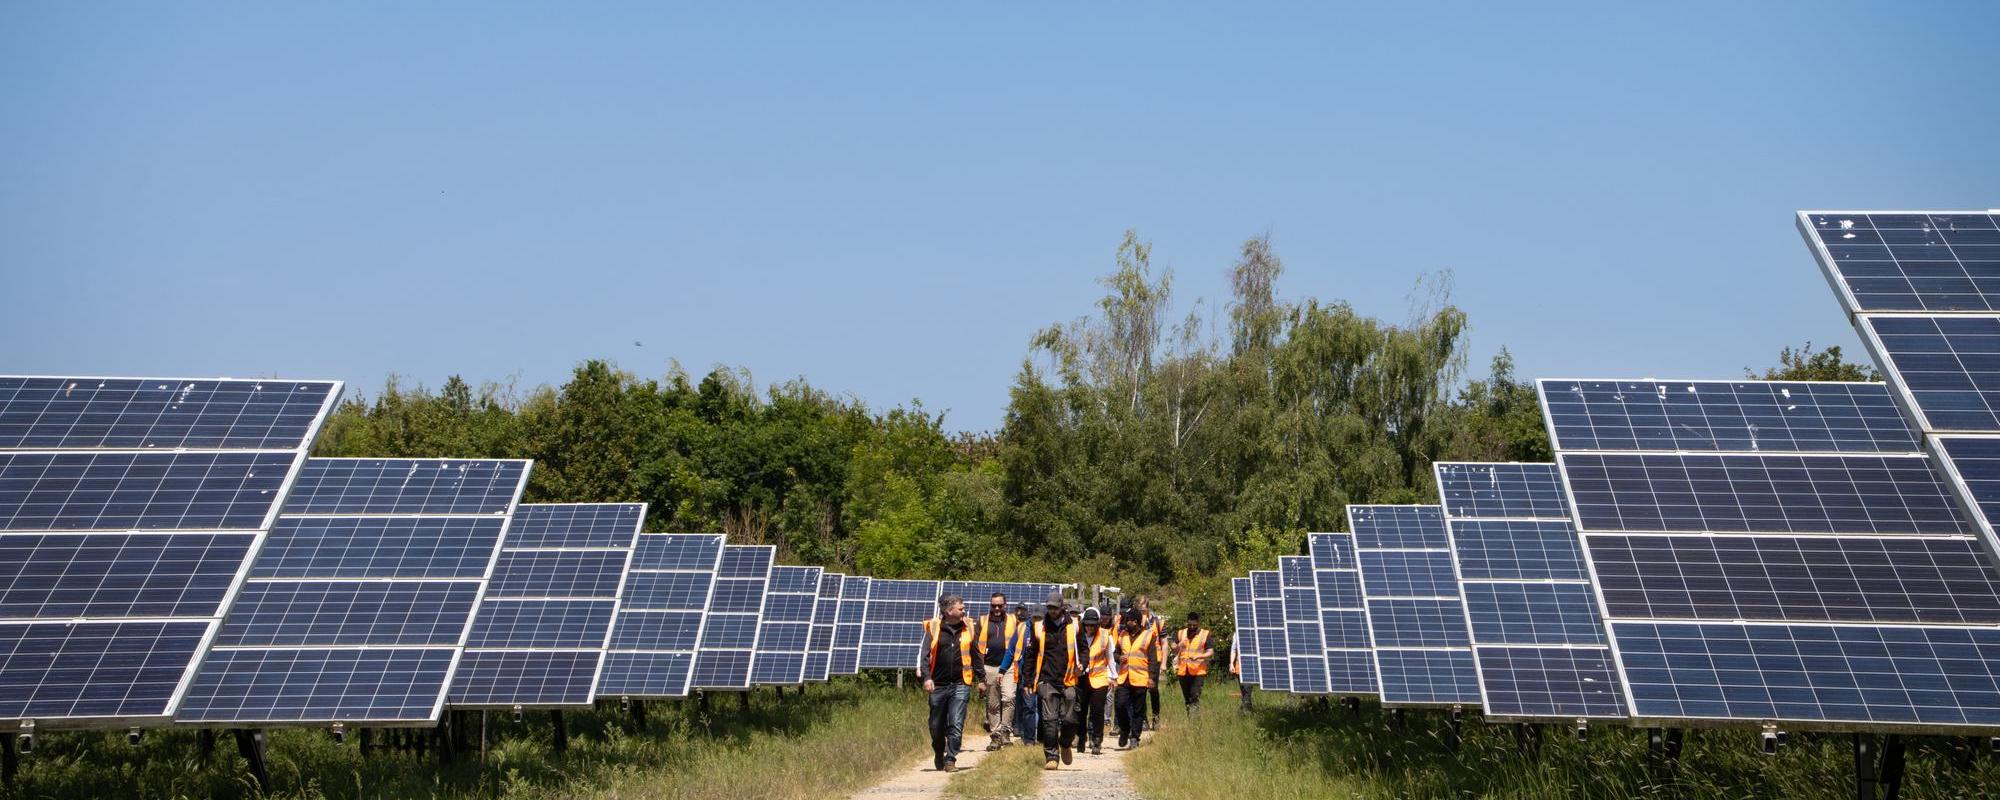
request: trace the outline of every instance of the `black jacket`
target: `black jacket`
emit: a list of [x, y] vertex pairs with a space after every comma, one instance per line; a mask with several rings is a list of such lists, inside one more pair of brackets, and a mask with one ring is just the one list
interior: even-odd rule
[[[948, 685], [961, 682], [963, 668], [957, 640], [968, 624], [964, 619], [956, 625], [944, 624], [943, 629], [943, 644], [936, 649], [935, 675], [946, 676], [937, 684]], [[927, 628], [917, 670], [919, 681], [932, 679], [931, 658], [932, 637]], [[985, 667], [975, 640], [969, 651], [972, 672], [976, 683], [985, 681]]]

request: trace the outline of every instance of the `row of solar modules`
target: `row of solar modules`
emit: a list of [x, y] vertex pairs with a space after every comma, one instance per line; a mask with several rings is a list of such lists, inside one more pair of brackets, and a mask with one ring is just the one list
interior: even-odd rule
[[644, 504], [519, 504], [531, 464], [517, 459], [306, 459], [306, 451], [340, 392], [336, 382], [0, 377], [0, 719], [21, 727], [137, 727], [150, 725], [429, 724], [447, 708], [579, 708], [601, 697], [678, 697], [696, 690], [796, 684], [869, 667], [914, 667], [923, 627], [940, 593], [1044, 595], [1053, 585], [872, 580], [774, 563], [772, 547], [727, 545], [717, 534], [646, 534]]

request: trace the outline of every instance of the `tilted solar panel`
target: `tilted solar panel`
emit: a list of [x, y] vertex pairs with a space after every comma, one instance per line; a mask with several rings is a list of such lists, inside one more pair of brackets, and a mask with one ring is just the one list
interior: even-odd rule
[[854, 675], [861, 669], [860, 659], [866, 610], [872, 579], [867, 576], [851, 576], [844, 578], [841, 593], [841, 599], [836, 619], [834, 647], [830, 667], [831, 674]]
[[1261, 683], [1260, 661], [1257, 650], [1259, 636], [1255, 625], [1254, 604], [1251, 581], [1247, 576], [1232, 579], [1236, 653], [1235, 657], [1239, 670], [1238, 678], [1245, 685], [1256, 686]]
[[805, 680], [811, 682], [825, 682], [831, 674], [833, 643], [842, 587], [846, 576], [839, 573], [824, 572], [821, 576], [806, 659]]
[[935, 616], [942, 586], [936, 581], [873, 579], [869, 585], [869, 598], [865, 608], [858, 667], [866, 669], [909, 669], [918, 666], [923, 641], [923, 622]]
[[795, 685], [803, 682], [820, 580], [824, 571], [819, 567], [777, 566], [772, 569], [770, 586], [760, 618], [756, 650], [752, 665], [751, 682], [758, 685]]
[[1351, 533], [1310, 533], [1308, 542], [1323, 639], [1329, 692], [1350, 695], [1372, 695], [1380, 691], [1375, 676], [1372, 642], [1359, 586], [1359, 572]]
[[1349, 505], [1349, 528], [1354, 532], [1362, 598], [1366, 612], [1382, 704], [1386, 707], [1475, 705], [1481, 700], [1462, 600], [1451, 562], [1450, 540], [1440, 506]]
[[[701, 642], [705, 636], [719, 570], [727, 549], [722, 534], [640, 533], [637, 538], [596, 692], [598, 697], [686, 697], [691, 690]], [[745, 652], [743, 681], [730, 680], [728, 688], [744, 688], [747, 684], [747, 652], [752, 640], [730, 649], [724, 660], [734, 663], [738, 651]], [[721, 672], [726, 665], [717, 665], [712, 675], [719, 681], [736, 677]]]
[[774, 546], [728, 545], [723, 548], [713, 595], [703, 622], [690, 687], [707, 690], [747, 689], [752, 685], [752, 664], [758, 640], [760, 618], [764, 612], [766, 595], [773, 572]]
[[320, 381], [0, 376], [0, 728], [32, 722], [39, 729], [133, 727], [165, 725], [180, 706], [196, 664], [220, 630], [225, 609], [240, 591], [247, 561], [268, 534], [280, 502], [302, 468], [306, 451], [340, 393], [340, 383]]
[[1331, 694], [1325, 639], [1323, 635], [1312, 559], [1308, 556], [1281, 556], [1279, 560], [1279, 573], [1281, 582], [1291, 691], [1296, 694]]
[[1291, 676], [1290, 647], [1285, 628], [1283, 580], [1277, 570], [1266, 571], [1253, 571], [1250, 575], [1252, 598], [1252, 613], [1258, 640], [1256, 644], [1259, 664], [1259, 685], [1266, 690], [1292, 692]]
[[1912, 452], [1918, 449], [1914, 434], [1886, 384], [1855, 382], [1592, 380], [1543, 380], [1540, 391], [1547, 400], [1552, 437], [1559, 449], [1607, 451], [1643, 450], [1693, 452]]
[[1989, 212], [1904, 212], [1808, 211], [1799, 213], [1798, 225], [1836, 293], [1850, 313], [1894, 311], [1955, 312], [2000, 311], [2000, 223], [2000, 218]]

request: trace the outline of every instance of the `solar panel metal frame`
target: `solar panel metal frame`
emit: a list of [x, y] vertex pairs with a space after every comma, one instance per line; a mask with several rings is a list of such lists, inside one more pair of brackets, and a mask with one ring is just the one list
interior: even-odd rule
[[[435, 724], [442, 715], [477, 614], [499, 558], [513, 515], [526, 486], [534, 462], [524, 459], [324, 459], [332, 461], [353, 460], [406, 461], [414, 463], [477, 463], [518, 464], [521, 469], [504, 512], [498, 515], [502, 523], [482, 575], [476, 578], [428, 578], [400, 577], [342, 578], [331, 581], [360, 583], [381, 582], [404, 583], [462, 582], [477, 583], [478, 589], [455, 644], [417, 646], [342, 645], [251, 646], [211, 648], [211, 653], [222, 652], [269, 655], [283, 652], [352, 654], [358, 658], [376, 654], [422, 651], [432, 655], [450, 654], [428, 716], [276, 719], [258, 717], [176, 716], [175, 722], [182, 727], [321, 727], [333, 723], [372, 727], [428, 727]], [[387, 514], [363, 513], [317, 514], [286, 513], [281, 516], [294, 518], [365, 519], [494, 519], [494, 513], [445, 513], [402, 512]], [[274, 582], [327, 581], [310, 577], [252, 578], [248, 580]], [[257, 560], [253, 558], [245, 569], [254, 569]]]
[[[832, 676], [833, 642], [837, 626], [841, 592], [844, 588], [846, 574], [823, 570], [814, 615], [814, 621], [811, 626], [804, 679], [808, 682], [825, 682]], [[828, 594], [828, 582], [831, 582], [832, 594]], [[829, 621], [821, 622], [822, 617]]]
[[[504, 538], [501, 547], [502, 559], [506, 553], [622, 552], [624, 557], [613, 595], [609, 598], [549, 595], [554, 599], [611, 599], [611, 612], [595, 648], [555, 647], [465, 647], [465, 653], [526, 654], [558, 653], [565, 654], [588, 654], [596, 659], [588, 689], [583, 699], [575, 703], [557, 703], [523, 700], [513, 702], [453, 703], [449, 701], [450, 692], [458, 690], [461, 675], [454, 671], [452, 690], [447, 693], [448, 707], [456, 709], [511, 709], [536, 710], [588, 709], [593, 706], [606, 662], [632, 562], [650, 505], [642, 503], [541, 503], [516, 505], [515, 516], [530, 508], [557, 506], [570, 507], [599, 506], [636, 509], [637, 516], [629, 533], [621, 531], [625, 545], [621, 547], [575, 546], [543, 546], [513, 547]], [[480, 611], [487, 611], [487, 603], [534, 602], [526, 598], [488, 598], [481, 603]], [[479, 624], [476, 611], [473, 626]]]
[[[0, 623], [1, 628], [21, 628], [24, 636], [31, 634], [32, 625], [60, 622], [72, 631], [103, 628], [115, 634], [128, 624], [203, 625], [202, 631], [158, 714], [25, 714], [21, 717], [0, 719], [0, 730], [18, 730], [28, 720], [39, 730], [58, 730], [159, 727], [171, 724], [222, 626], [222, 621], [242, 590], [250, 570], [308, 456], [311, 446], [344, 392], [344, 381], [317, 379], [252, 379], [127, 376], [66, 376], [17, 374], [0, 376], [5, 379], [40, 380], [165, 382], [184, 388], [197, 383], [234, 383], [326, 386], [326, 393], [293, 447], [180, 446], [173, 449], [101, 447], [0, 447], [0, 453], [17, 454], [121, 453], [167, 455], [178, 453], [249, 453], [290, 454], [290, 465], [256, 528], [154, 529], [111, 528], [52, 531], [6, 531], [0, 534], [58, 535], [87, 541], [103, 535], [158, 537], [205, 533], [249, 534], [250, 543], [211, 613], [199, 616], [96, 616], [53, 618], [27, 617]], [[26, 703], [43, 702], [30, 697]]]
[[[690, 664], [688, 690], [717, 691], [748, 691], [756, 685], [753, 679], [757, 638], [761, 636], [761, 625], [768, 601], [772, 571], [775, 566], [775, 545], [730, 545], [725, 543], [717, 564], [716, 580], [712, 582], [709, 610], [704, 616], [697, 643], [706, 638], [710, 623], [722, 617], [749, 617], [752, 628], [752, 644], [746, 648], [698, 646], [694, 661]], [[739, 550], [760, 550], [765, 553], [759, 595], [759, 609], [755, 614], [715, 611], [715, 602], [723, 576], [721, 564], [732, 548]], [[745, 652], [744, 678], [740, 684], [700, 683], [697, 678], [702, 656], [710, 652]]]
[[1383, 630], [1392, 622], [1385, 620], [1378, 621], [1376, 602], [1434, 601], [1456, 603], [1461, 611], [1456, 616], [1458, 622], [1463, 622], [1464, 595], [1454, 581], [1454, 596], [1417, 597], [1384, 595], [1384, 587], [1370, 587], [1362, 553], [1442, 553], [1448, 559], [1451, 554], [1448, 531], [1439, 547], [1394, 547], [1364, 546], [1356, 515], [1357, 510], [1436, 508], [1440, 525], [1444, 526], [1442, 505], [1420, 504], [1407, 506], [1352, 504], [1346, 507], [1349, 530], [1354, 533], [1356, 565], [1361, 568], [1361, 589], [1371, 637], [1375, 645], [1372, 650], [1381, 705], [1386, 708], [1457, 708], [1477, 705], [1479, 701], [1476, 676], [1474, 691], [1453, 701], [1400, 699], [1392, 689], [1383, 660], [1385, 653], [1394, 653], [1400, 658], [1419, 654], [1428, 661], [1436, 654], [1455, 661], [1455, 655], [1462, 653], [1468, 661], [1477, 663], [1471, 648], [1469, 624], [1465, 633], [1466, 646], [1410, 646], [1384, 643]]
[[1257, 650], [1259, 661], [1259, 686], [1267, 690], [1291, 692], [1289, 643], [1286, 635], [1283, 608], [1283, 582], [1278, 570], [1254, 570], [1250, 573], [1254, 626], [1258, 634]]
[[[618, 620], [607, 634], [605, 653], [594, 695], [602, 697], [637, 698], [664, 697], [674, 698], [688, 696], [693, 690], [693, 675], [718, 580], [718, 570], [727, 544], [724, 534], [660, 533], [641, 533], [634, 540], [625, 583], [629, 584], [636, 574], [698, 574], [707, 576], [707, 590], [698, 610], [683, 610], [670, 612], [626, 608], [627, 598], [622, 585], [617, 616], [621, 622], [628, 613], [692, 613], [697, 617], [692, 646], [684, 650], [665, 648], [617, 648], [616, 636]], [[687, 668], [677, 687], [660, 692], [640, 691], [604, 692], [605, 676], [619, 657], [667, 656], [682, 655], [687, 656]], [[650, 537], [670, 538], [691, 537], [706, 540], [714, 543], [714, 557], [704, 565], [648, 567], [639, 566], [637, 560], [641, 545]]]
[[[1365, 599], [1361, 601], [1359, 565], [1352, 532], [1310, 532], [1308, 536], [1308, 553], [1313, 562], [1314, 592], [1321, 621], [1323, 648], [1330, 693], [1359, 697], [1378, 696], [1380, 692], [1379, 678], [1374, 672], [1373, 644], [1367, 623]], [[1343, 638], [1337, 647], [1334, 643], [1334, 636], [1324, 624], [1327, 612], [1358, 614], [1362, 623], [1358, 630], [1361, 642]], [[1320, 590], [1322, 576], [1352, 575], [1358, 603], [1343, 605]], [[1337, 653], [1357, 657], [1368, 670], [1366, 684], [1342, 684], [1337, 676], [1342, 672], [1336, 669]], [[1321, 567], [1321, 544], [1331, 546], [1342, 541], [1346, 542], [1348, 566]], [[1336, 550], [1325, 560], [1338, 564], [1339, 558]]]
[[[1458, 579], [1479, 689], [1483, 719], [1494, 723], [1599, 720], [1623, 720], [1629, 718], [1628, 702], [1598, 598], [1600, 591], [1588, 566], [1582, 563], [1586, 549], [1582, 537], [1575, 532], [1573, 517], [1559, 513], [1567, 509], [1566, 497], [1563, 509], [1538, 510], [1527, 515], [1503, 515], [1491, 516], [1469, 513], [1454, 514], [1447, 474], [1454, 471], [1499, 466], [1547, 467], [1558, 486], [1562, 485], [1562, 474], [1555, 464], [1536, 464], [1464, 462], [1435, 462], [1433, 467], [1440, 491], [1447, 534], [1451, 540], [1453, 570]], [[1612, 697], [1621, 707], [1618, 714], [1593, 713], [1587, 710], [1568, 713], [1539, 715], [1495, 708], [1482, 652], [1509, 653], [1516, 650], [1533, 652], [1548, 650], [1601, 653], [1607, 667]], [[1540, 586], [1582, 586], [1594, 601], [1591, 610], [1599, 632], [1600, 644], [1481, 642], [1473, 608], [1474, 600], [1466, 589], [1469, 584]], [[1575, 540], [1582, 576], [1574, 579], [1550, 576], [1538, 578], [1468, 578], [1461, 563], [1458, 523], [1467, 522], [1556, 522], [1566, 526]]]
[[[809, 657], [813, 620], [817, 612], [818, 592], [824, 572], [823, 568], [792, 565], [773, 565], [765, 596], [763, 612], [760, 616], [757, 643], [751, 662], [751, 682], [753, 686], [785, 686], [802, 684]], [[810, 603], [805, 622], [774, 622], [767, 619], [773, 597], [806, 597]], [[806, 630], [805, 641], [797, 650], [776, 650], [769, 639], [775, 630], [770, 626], [803, 624]], [[800, 570], [811, 576], [812, 591], [807, 592], [780, 591], [776, 587], [777, 573], [779, 569]], [[760, 678], [758, 670], [767, 657], [798, 655], [797, 669], [773, 673]]]
[[[834, 646], [829, 666], [830, 674], [853, 675], [860, 671], [860, 655], [865, 626], [865, 616], [872, 577], [860, 575], [848, 575], [843, 580], [839, 608], [836, 614]], [[853, 646], [844, 646], [842, 642], [852, 640]]]
[[[1712, 714], [1667, 714], [1651, 712], [1639, 702], [1633, 674], [1633, 654], [1627, 652], [1626, 644], [1666, 645], [1666, 630], [1687, 631], [1709, 645], [1754, 647], [1758, 641], [1816, 646], [1814, 636], [1836, 637], [1845, 632], [1864, 637], [1872, 632], [1892, 637], [1944, 632], [1990, 635], [1992, 626], [1838, 621], [1824, 622], [1766, 619], [1712, 619], [1625, 617], [1611, 614], [1592, 542], [1597, 538], [1692, 537], [1751, 541], [1776, 539], [1861, 541], [1876, 540], [1909, 542], [1921, 539], [1980, 540], [1976, 525], [1967, 525], [1964, 532], [1955, 534], [1878, 532], [1868, 533], [1786, 533], [1617, 530], [1596, 532], [1585, 527], [1566, 468], [1562, 469], [1565, 491], [1570, 493], [1573, 517], [1584, 543], [1583, 553], [1623, 687], [1630, 725], [1654, 727], [1701, 727], [1758, 729], [1774, 725], [1784, 729], [1838, 731], [1941, 734], [1987, 734], [2000, 727], [2000, 720], [1993, 725], [1872, 719]], [[1777, 693], [1819, 693], [1827, 690], [1812, 682], [1813, 671], [1801, 672], [1805, 686], [1762, 684], [1773, 709], [1801, 704], [1777, 699]], [[1558, 450], [1558, 464], [1565, 464], [1564, 455], [1572, 453], [1646, 454], [1662, 452], [1638, 450], [1596, 451]], [[1664, 666], [1646, 668], [1647, 672], [1672, 675], [1671, 655], [1663, 649], [1657, 657]], [[1828, 700], [1813, 707], [1852, 707], [1864, 710], [1880, 707], [1858, 700], [1849, 704]], [[1970, 675], [1968, 679], [2000, 684], [1995, 663], [1986, 662], [1987, 678]], [[1756, 689], [1760, 684], [1724, 684], [1721, 668], [1715, 667], [1716, 692], [1735, 685]], [[1686, 692], [1704, 693], [1709, 688], [1674, 682], [1676, 697]], [[1549, 379], [1539, 382], [1545, 394], [1551, 385], [1573, 381], [1569, 379]], [[1881, 456], [1910, 457], [1921, 453], [1901, 451], [1875, 453]], [[1735, 675], [1760, 674], [1760, 666], [1729, 671]], [[1951, 483], [1945, 467], [1933, 459], [1930, 466]], [[1757, 641], [1747, 638], [1756, 631], [1768, 631], [1774, 635]], [[1857, 453], [1804, 453], [1825, 458]], [[1823, 676], [1837, 680], [1845, 674], [1836, 669]], [[1706, 702], [1724, 705], [1739, 702], [1725, 699]], [[1545, 403], [1544, 424], [1553, 426]], [[1865, 686], [1852, 689], [1857, 698]], [[1770, 657], [1787, 658], [1781, 650]], [[1684, 709], [1691, 701], [1676, 700]], [[2000, 711], [1998, 702], [1989, 712]], [[1730, 658], [1754, 658], [1747, 654]], [[1912, 699], [1909, 708], [1919, 707]]]
[[[869, 581], [868, 613], [892, 603], [899, 604], [896, 608], [906, 610], [905, 606], [919, 602], [928, 603], [927, 610], [921, 619], [864, 622], [862, 629], [863, 636], [858, 663], [860, 669], [916, 669], [920, 663], [922, 644], [921, 621], [935, 616], [937, 599], [941, 596], [941, 582], [937, 581], [874, 578]], [[886, 648], [909, 648], [908, 660], [901, 664], [887, 658], [870, 658], [871, 649], [879, 654]], [[915, 632], [911, 642], [883, 641], [884, 636], [894, 633], [908, 634]], [[911, 597], [890, 597], [892, 593]], [[925, 595], [921, 601], [913, 595]], [[916, 613], [901, 616], [917, 617]]]
[[1234, 616], [1233, 620], [1237, 653], [1232, 654], [1237, 660], [1239, 681], [1247, 686], [1259, 686], [1261, 682], [1261, 672], [1257, 648], [1258, 635], [1255, 624], [1254, 603], [1250, 577], [1231, 578]]

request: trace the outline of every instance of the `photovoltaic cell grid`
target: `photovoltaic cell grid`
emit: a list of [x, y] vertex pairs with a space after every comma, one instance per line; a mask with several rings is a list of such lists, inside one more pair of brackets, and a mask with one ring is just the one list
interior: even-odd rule
[[1885, 312], [1967, 312], [2000, 311], [2000, 223], [1994, 214], [1982, 212], [1890, 212], [1808, 211], [1799, 213], [1798, 225], [1827, 277], [1850, 313]]
[[341, 387], [336, 382], [255, 380], [0, 376], [0, 725], [30, 720], [47, 729], [161, 724], [178, 706], [195, 663], [214, 635], [247, 559], [268, 526]]
[[[685, 697], [690, 691], [720, 569], [726, 550], [722, 534], [641, 533], [637, 536], [615, 622], [595, 694], [601, 697]], [[749, 639], [736, 643], [711, 666], [719, 680], [730, 679], [729, 688], [747, 687]], [[741, 678], [733, 674], [740, 654]], [[743, 571], [739, 554], [737, 572]]]
[[1285, 626], [1283, 580], [1277, 571], [1253, 571], [1250, 576], [1260, 686], [1266, 690], [1292, 692], [1289, 647]]
[[[2000, 724], [2000, 651], [1991, 647], [1996, 596], [1990, 558], [1980, 551], [1949, 489], [1928, 460], [1897, 437], [1884, 437], [1879, 454], [1789, 455], [1717, 452], [1694, 474], [1654, 469], [1664, 453], [1557, 451], [1581, 521], [1584, 546], [1634, 721], [1650, 725], [1688, 723], [1927, 732], [1974, 731]], [[1545, 382], [1543, 395], [1559, 392], [1559, 382]]]
[[1335, 694], [1370, 695], [1380, 691], [1375, 678], [1372, 644], [1360, 587], [1359, 571], [1351, 533], [1313, 533], [1307, 536], [1324, 645], [1324, 656], [1328, 679], [1328, 691]]
[[591, 705], [628, 567], [646, 510], [644, 503], [613, 504], [526, 504], [518, 505], [448, 696], [448, 704], [457, 707], [586, 708]]
[[1621, 380], [1541, 380], [1552, 436], [1558, 449], [1579, 451], [1756, 452], [1778, 453], [1821, 452], [1868, 453], [1919, 451], [1916, 438], [1886, 384], [1857, 382], [1692, 381]]
[[937, 599], [942, 591], [937, 581], [873, 579], [869, 586], [869, 598], [865, 607], [859, 662], [860, 668], [910, 669], [918, 665], [923, 644], [923, 622], [935, 615]]
[[771, 579], [759, 625], [757, 644], [752, 666], [751, 683], [759, 685], [795, 685], [803, 682], [822, 569], [818, 567], [778, 566], [772, 569]]
[[760, 622], [765, 610], [765, 598], [773, 571], [775, 548], [771, 546], [725, 545], [723, 550], [707, 616], [702, 620], [691, 688], [708, 690], [745, 689], [750, 688], [753, 656], [757, 646]]
[[1296, 694], [1330, 694], [1325, 641], [1322, 634], [1318, 600], [1312, 559], [1308, 556], [1283, 556], [1278, 559], [1282, 593], [1291, 691]]
[[815, 607], [805, 666], [805, 680], [811, 682], [823, 682], [829, 679], [832, 668], [832, 649], [842, 590], [845, 578], [844, 574], [827, 572], [822, 574], [818, 591], [818, 601]]
[[841, 598], [836, 618], [834, 646], [830, 667], [831, 674], [846, 675], [857, 674], [861, 667], [860, 658], [867, 605], [872, 579], [867, 576], [846, 576], [842, 581]]
[[1256, 686], [1261, 684], [1261, 671], [1257, 648], [1259, 636], [1255, 626], [1254, 605], [1251, 579], [1247, 577], [1232, 578], [1232, 588], [1234, 615], [1236, 658], [1239, 671], [1239, 680], [1246, 685]]
[[1465, 609], [1484, 712], [1492, 722], [1625, 717], [1624, 699], [1581, 550], [1555, 464], [1491, 463], [1439, 463], [1435, 465]]
[[[341, 526], [287, 512], [275, 528], [237, 602], [228, 610], [215, 646], [198, 671], [175, 720], [201, 724], [321, 724], [422, 725], [437, 721], [470, 631], [472, 614], [484, 595], [513, 507], [525, 485], [530, 462], [518, 460], [409, 459], [308, 459], [298, 483], [314, 485], [317, 498], [306, 504], [287, 499], [287, 509], [340, 510]], [[468, 507], [463, 498], [503, 484], [510, 487], [500, 503], [497, 527], [489, 509]], [[360, 474], [411, 476], [406, 483], [350, 479]], [[417, 517], [381, 517], [382, 508]]]
[[1361, 585], [1383, 706], [1433, 706], [1476, 705], [1480, 699], [1475, 667], [1441, 507], [1428, 505], [1398, 506], [1350, 505], [1347, 509], [1361, 575]]

